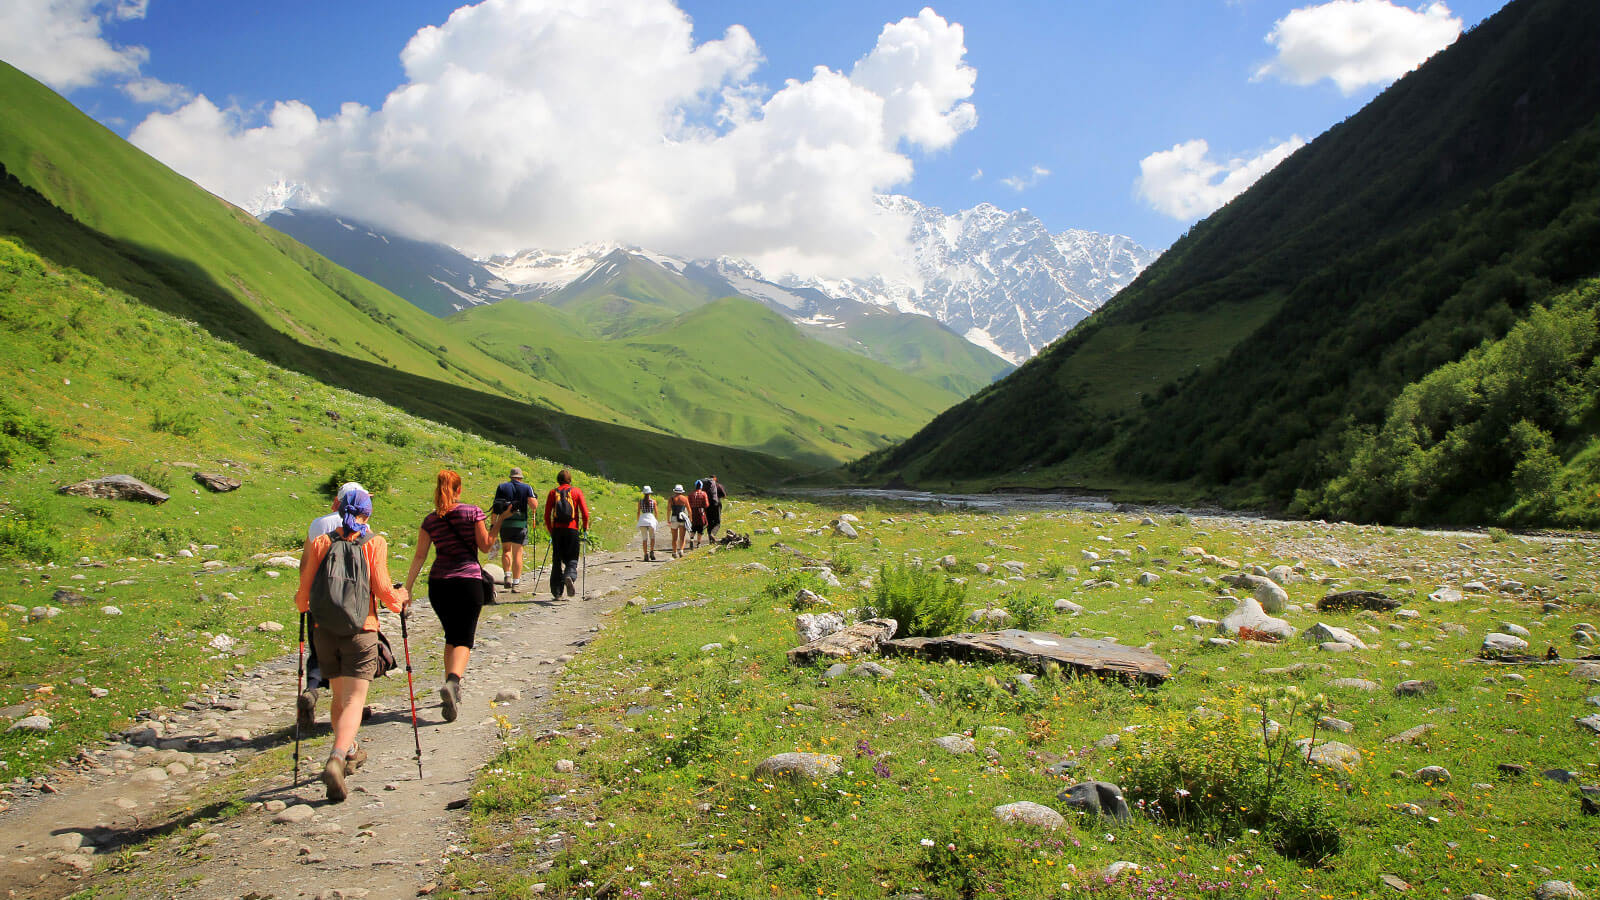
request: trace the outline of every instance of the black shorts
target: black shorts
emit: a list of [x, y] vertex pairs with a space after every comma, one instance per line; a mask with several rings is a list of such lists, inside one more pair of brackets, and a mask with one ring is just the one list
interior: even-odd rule
[[707, 526], [707, 530], [715, 530], [720, 527], [721, 514], [720, 505], [711, 505], [706, 508]]
[[451, 578], [442, 580], [428, 579], [429, 601], [442, 627], [446, 645], [472, 648], [483, 603], [483, 584], [481, 578]]
[[527, 541], [528, 530], [526, 526], [522, 527], [515, 527], [502, 525], [499, 532], [500, 541], [504, 544], [526, 545]]

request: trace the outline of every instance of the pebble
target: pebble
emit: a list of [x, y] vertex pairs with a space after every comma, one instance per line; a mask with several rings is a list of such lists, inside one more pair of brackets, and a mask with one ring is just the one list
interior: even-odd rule
[[554, 768], [557, 773], [566, 774], [571, 774], [576, 772], [576, 765], [572, 760], [566, 759], [559, 759], [554, 763]]

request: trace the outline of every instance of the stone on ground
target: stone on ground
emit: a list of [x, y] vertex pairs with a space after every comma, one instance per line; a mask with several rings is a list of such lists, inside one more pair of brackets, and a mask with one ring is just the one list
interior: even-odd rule
[[1075, 785], [1060, 792], [1058, 796], [1068, 807], [1086, 814], [1100, 815], [1120, 821], [1127, 821], [1130, 817], [1130, 812], [1122, 791], [1118, 785], [1101, 781], [1087, 781]]
[[1065, 821], [1061, 814], [1046, 806], [1029, 801], [1020, 801], [994, 807], [993, 812], [997, 819], [1008, 824], [1016, 824], [1036, 827], [1053, 828], [1063, 825]]
[[754, 773], [757, 778], [787, 778], [793, 780], [811, 779], [836, 775], [842, 770], [842, 759], [839, 755], [801, 752], [789, 752], [771, 756], [757, 765]]

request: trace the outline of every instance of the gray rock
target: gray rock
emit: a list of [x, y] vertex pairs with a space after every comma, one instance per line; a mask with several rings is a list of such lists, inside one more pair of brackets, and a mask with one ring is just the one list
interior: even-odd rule
[[303, 824], [315, 816], [316, 812], [311, 806], [304, 804], [298, 804], [288, 807], [277, 813], [272, 821], [279, 824]]
[[1500, 633], [1492, 633], [1485, 636], [1482, 643], [1482, 653], [1486, 656], [1497, 656], [1505, 654], [1515, 654], [1525, 652], [1529, 646], [1527, 641], [1512, 634]]
[[1407, 680], [1395, 686], [1394, 692], [1397, 697], [1418, 697], [1431, 696], [1437, 693], [1439, 689], [1436, 683], [1430, 680]]
[[1401, 605], [1400, 601], [1392, 599], [1379, 592], [1364, 590], [1349, 590], [1327, 594], [1316, 603], [1317, 609], [1324, 611], [1334, 611], [1358, 609], [1363, 610], [1384, 611], [1393, 610]]
[[1320, 728], [1327, 730], [1345, 734], [1352, 733], [1355, 729], [1354, 723], [1328, 716], [1323, 716], [1318, 719], [1318, 724]]
[[981, 608], [972, 611], [966, 620], [971, 624], [989, 627], [1003, 628], [1014, 618], [1007, 610], [999, 608]]
[[1445, 586], [1440, 588], [1427, 596], [1430, 601], [1442, 603], [1455, 603], [1460, 602], [1463, 598], [1462, 592], [1452, 587]]
[[1319, 622], [1303, 632], [1302, 637], [1307, 640], [1320, 643], [1331, 642], [1349, 645], [1354, 648], [1364, 650], [1368, 649], [1364, 643], [1352, 633], [1346, 629]]
[[1020, 801], [994, 807], [993, 812], [997, 819], [1005, 823], [1047, 828], [1054, 828], [1064, 825], [1065, 821], [1061, 814], [1046, 806], [1029, 801]]
[[1085, 814], [1100, 815], [1120, 821], [1127, 821], [1130, 817], [1129, 807], [1119, 786], [1111, 783], [1100, 781], [1087, 781], [1075, 785], [1060, 792], [1058, 796], [1068, 807]]
[[522, 697], [520, 689], [514, 688], [502, 688], [495, 695], [494, 702], [501, 703], [520, 701]]
[[830, 602], [825, 598], [808, 589], [801, 588], [796, 594], [792, 602], [793, 609], [806, 609], [821, 606], [831, 606]]
[[823, 677], [831, 681], [847, 674], [848, 670], [847, 664], [840, 662], [831, 665], [824, 671]]
[[1417, 770], [1412, 774], [1417, 780], [1431, 784], [1448, 784], [1451, 780], [1451, 773], [1443, 767], [1435, 765], [1430, 765]]
[[846, 626], [843, 617], [836, 613], [829, 612], [819, 614], [803, 613], [795, 617], [795, 629], [800, 643], [807, 644], [843, 630]]
[[1266, 571], [1265, 575], [1279, 585], [1286, 585], [1303, 581], [1303, 576], [1295, 572], [1293, 568], [1287, 565], [1280, 564]]
[[1288, 595], [1283, 588], [1269, 578], [1263, 576], [1246, 574], [1235, 577], [1243, 582], [1241, 586], [1247, 586], [1252, 590], [1252, 595], [1266, 613], [1281, 613], [1288, 603]]
[[1520, 625], [1509, 622], [1502, 622], [1500, 625], [1500, 632], [1521, 638], [1526, 639], [1532, 636], [1528, 629]]
[[833, 525], [834, 532], [843, 537], [852, 539], [858, 537], [858, 533], [851, 523], [841, 520]]
[[842, 769], [840, 756], [832, 754], [823, 754], [803, 752], [789, 752], [771, 756], [757, 765], [754, 773], [757, 778], [787, 778], [795, 781], [826, 777], [839, 774]]
[[560, 774], [574, 774], [577, 770], [574, 761], [562, 758], [557, 760], [554, 764], [554, 770]]
[[1535, 900], [1582, 900], [1586, 895], [1569, 882], [1553, 880], [1549, 880], [1542, 883], [1535, 888], [1534, 895]]
[[97, 499], [105, 499], [144, 502], [158, 505], [170, 499], [169, 495], [160, 491], [138, 479], [128, 475], [117, 474], [64, 486], [57, 490], [62, 494]]
[[858, 677], [873, 677], [879, 679], [888, 679], [894, 676], [894, 671], [876, 662], [868, 661], [858, 664], [851, 672]]
[[1189, 627], [1199, 630], [1203, 629], [1214, 628], [1219, 624], [1217, 620], [1198, 615], [1191, 615], [1186, 617], [1185, 621]]
[[1071, 615], [1078, 615], [1084, 612], [1085, 608], [1078, 604], [1068, 599], [1055, 599], [1053, 606], [1057, 612], [1064, 613]]
[[6, 731], [20, 731], [40, 733], [52, 731], [53, 725], [51, 718], [45, 715], [29, 715], [12, 723]]
[[1596, 734], [1600, 734], [1600, 714], [1593, 714], [1582, 718], [1575, 719], [1576, 724], [1585, 729]]
[[1296, 629], [1285, 621], [1268, 615], [1260, 602], [1254, 598], [1243, 598], [1234, 610], [1224, 617], [1218, 625], [1219, 632], [1226, 636], [1238, 637], [1241, 629], [1246, 628], [1257, 634], [1270, 635], [1281, 640], [1291, 638], [1297, 633]]
[[949, 753], [957, 755], [976, 753], [976, 746], [973, 739], [964, 735], [948, 735], [934, 739], [935, 744]]
[[[1343, 773], [1353, 772], [1363, 764], [1363, 757], [1358, 749], [1343, 743], [1332, 741], [1318, 742], [1310, 751], [1308, 760], [1311, 764]], [[1303, 738], [1293, 742], [1304, 758], [1311, 739]]]
[[117, 606], [112, 605], [101, 606], [100, 611], [103, 615], [112, 616], [118, 616], [122, 615], [122, 611]]
[[1431, 723], [1424, 723], [1411, 728], [1385, 739], [1385, 743], [1412, 743], [1437, 727]]
[[1160, 582], [1160, 577], [1154, 573], [1148, 572], [1142, 572], [1136, 579], [1137, 583], [1142, 586], [1150, 586]]

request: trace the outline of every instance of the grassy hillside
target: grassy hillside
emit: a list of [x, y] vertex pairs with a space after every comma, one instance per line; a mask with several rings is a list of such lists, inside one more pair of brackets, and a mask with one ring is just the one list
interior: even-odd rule
[[[1600, 7], [1577, 0], [1517, 0], [1285, 162], [1239, 198], [1198, 225], [1101, 312], [1001, 383], [948, 412], [906, 443], [857, 465], [864, 478], [1126, 487], [1150, 495], [1208, 497], [1354, 517], [1593, 523], [1579, 508], [1534, 515], [1520, 494], [1479, 493], [1473, 503], [1445, 503], [1443, 482], [1414, 487], [1436, 495], [1419, 503], [1352, 504], [1325, 486], [1350, 472], [1366, 436], [1378, 430], [1403, 391], [1482, 344], [1501, 340], [1540, 303], [1600, 272], [1593, 250], [1600, 240], [1600, 75]], [[1587, 458], [1595, 433], [1592, 415], [1553, 400], [1570, 414], [1540, 427], [1564, 472]], [[1513, 421], [1472, 434], [1487, 444], [1510, 442]], [[1515, 461], [1478, 472], [1480, 479], [1509, 476]]]
[[765, 484], [794, 474], [801, 466], [737, 448], [641, 430], [626, 417], [484, 354], [409, 303], [329, 261], [183, 179], [80, 113], [63, 99], [9, 66], [0, 68], [0, 230], [47, 259], [78, 269], [160, 310], [183, 317], [271, 362], [423, 415], [516, 444], [531, 453], [567, 459], [620, 478], [644, 478], [664, 462], [698, 470], [712, 461], [732, 478]]
[[[675, 301], [688, 305], [686, 294], [674, 279], [657, 278], [659, 304], [633, 298], [635, 285], [611, 284], [580, 297], [575, 284], [562, 304], [506, 302], [463, 312], [446, 321], [451, 329], [495, 357], [644, 427], [720, 441], [823, 467], [888, 443], [960, 397], [866, 358], [809, 339], [798, 328], [756, 302], [740, 298], [694, 302], [686, 313], [668, 313]], [[619, 327], [632, 337], [608, 337], [595, 332]], [[659, 267], [637, 266], [652, 279]]]
[[[421, 517], [430, 509], [434, 472], [445, 466], [462, 472], [466, 500], [485, 505], [510, 465], [522, 465], [534, 483], [550, 483], [559, 464], [399, 410], [264, 362], [194, 324], [151, 309], [139, 300], [0, 238], [0, 433], [0, 597], [25, 611], [0, 618], [0, 707], [48, 713], [57, 727], [43, 736], [0, 730], [0, 754], [8, 777], [27, 775], [76, 750], [76, 744], [123, 725], [134, 711], [179, 703], [192, 685], [214, 680], [231, 666], [293, 651], [295, 616], [287, 598], [295, 572], [265, 563], [267, 556], [299, 550], [309, 520], [327, 511], [326, 486], [353, 476], [375, 492], [374, 526], [390, 536], [392, 569], [404, 571]], [[579, 475], [596, 511], [596, 532], [615, 545], [631, 535], [633, 487]], [[131, 474], [172, 495], [162, 506], [62, 496], [57, 487], [109, 474]], [[201, 471], [228, 474], [244, 483], [235, 492], [211, 493], [193, 479]], [[238, 655], [219, 654], [207, 641], [222, 632], [238, 638]], [[655, 470], [654, 480], [690, 477], [699, 467]], [[26, 611], [49, 605], [61, 612], [34, 622]], [[262, 620], [286, 625], [282, 633], [258, 631]], [[90, 697], [89, 687], [110, 688], [107, 698]], [[201, 565], [210, 559], [226, 564], [214, 571]]]
[[1013, 370], [1013, 366], [1002, 358], [968, 341], [930, 317], [862, 304], [858, 314], [842, 321], [842, 328], [831, 323], [806, 330], [815, 338], [866, 356], [964, 397], [990, 385]]

